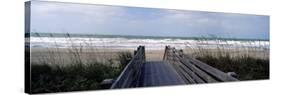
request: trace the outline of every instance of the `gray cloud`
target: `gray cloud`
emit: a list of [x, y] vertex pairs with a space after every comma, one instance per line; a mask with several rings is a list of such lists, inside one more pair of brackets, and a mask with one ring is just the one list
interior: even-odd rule
[[253, 38], [268, 39], [269, 33], [269, 16], [245, 15], [239, 14], [217, 13], [173, 10], [157, 9], [141, 8], [119, 7], [112, 6], [92, 5], [79, 4], [59, 3], [33, 1], [32, 4], [31, 24], [31, 28], [33, 32], [50, 32], [59, 33], [63, 32], [76, 33], [101, 34], [122, 35], [139, 35], [162, 36], [176, 36], [187, 37], [200, 36], [215, 35], [221, 37], [248, 38]]

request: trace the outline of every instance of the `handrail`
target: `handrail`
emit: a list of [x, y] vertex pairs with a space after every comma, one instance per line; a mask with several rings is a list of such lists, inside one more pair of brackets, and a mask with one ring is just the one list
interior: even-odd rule
[[134, 56], [126, 66], [116, 80], [112, 85], [110, 88], [110, 89], [119, 88], [125, 88], [134, 87], [139, 85], [139, 78], [141, 74], [141, 69], [145, 61], [145, 50], [144, 46], [139, 46], [137, 49], [137, 50]]
[[[192, 58], [183, 53], [183, 51], [181, 50], [177, 50], [174, 48], [169, 47], [171, 46], [166, 46], [165, 51], [163, 58], [163, 60], [165, 60], [170, 61], [177, 71], [177, 72], [182, 74], [182, 78], [183, 77], [190, 83], [199, 83], [208, 82], [227, 81], [239, 81], [239, 80], [233, 77], [228, 75], [225, 73], [198, 60], [194, 58]], [[201, 77], [198, 77], [199, 76]]]

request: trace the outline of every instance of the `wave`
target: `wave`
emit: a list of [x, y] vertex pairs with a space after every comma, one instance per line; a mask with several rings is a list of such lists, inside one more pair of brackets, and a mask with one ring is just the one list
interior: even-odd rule
[[188, 39], [173, 39], [169, 38], [157, 39], [148, 39], [150, 38], [142, 39], [135, 39], [129, 38], [131, 39], [125, 38], [99, 38], [73, 37], [69, 38], [57, 37], [31, 37], [30, 40], [30, 46], [33, 48], [45, 48], [47, 47], [52, 48], [56, 47], [57, 48], [82, 47], [81, 46], [86, 48], [89, 47], [104, 48], [108, 48], [125, 49], [123, 48], [130, 49], [134, 49], [140, 45], [142, 45], [146, 46], [146, 49], [164, 49], [165, 45], [175, 46], [178, 48], [188, 48], [186, 47], [193, 48], [200, 48], [198, 47], [207, 48], [216, 48], [222, 46], [225, 48], [258, 48], [269, 49], [269, 41], [251, 41], [253, 40], [248, 41], [226, 40], [208, 40]]

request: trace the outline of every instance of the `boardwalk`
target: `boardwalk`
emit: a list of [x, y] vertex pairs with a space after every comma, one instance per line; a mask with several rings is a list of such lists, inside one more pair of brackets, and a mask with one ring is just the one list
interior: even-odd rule
[[225, 73], [198, 60], [188, 56], [184, 54], [182, 50], [177, 50], [174, 48], [167, 46], [166, 46], [163, 57], [163, 60], [155, 61], [146, 61], [145, 48], [144, 46], [139, 46], [135, 52], [135, 54], [131, 60], [119, 76], [112, 85], [110, 89], [121, 88], [125, 88], [146, 87], [155, 86], [176, 85], [187, 84], [210, 83], [214, 82], [235, 81], [239, 81], [239, 80]]
[[149, 61], [144, 64], [143, 68], [142, 72], [143, 71], [141, 79], [142, 83], [140, 86], [143, 87], [153, 86], [157, 86], [172, 85], [185, 84], [183, 80], [181, 78], [173, 68], [171, 65], [163, 61]]

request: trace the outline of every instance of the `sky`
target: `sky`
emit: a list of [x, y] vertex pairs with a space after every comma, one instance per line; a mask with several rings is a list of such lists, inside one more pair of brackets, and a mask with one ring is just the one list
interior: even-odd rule
[[158, 9], [148, 8], [130, 7], [110, 6], [100, 5], [82, 4], [64, 3], [52, 2], [36, 1], [32, 1], [31, 6], [31, 32], [46, 33], [68, 33], [91, 34], [116, 35], [130, 35], [153, 36], [161, 36], [184, 37], [205, 37], [212, 36], [226, 38], [233, 38], [256, 39], [269, 39], [269, 16], [242, 14], [224, 13], [206, 12], [196, 11], [178, 10]]

